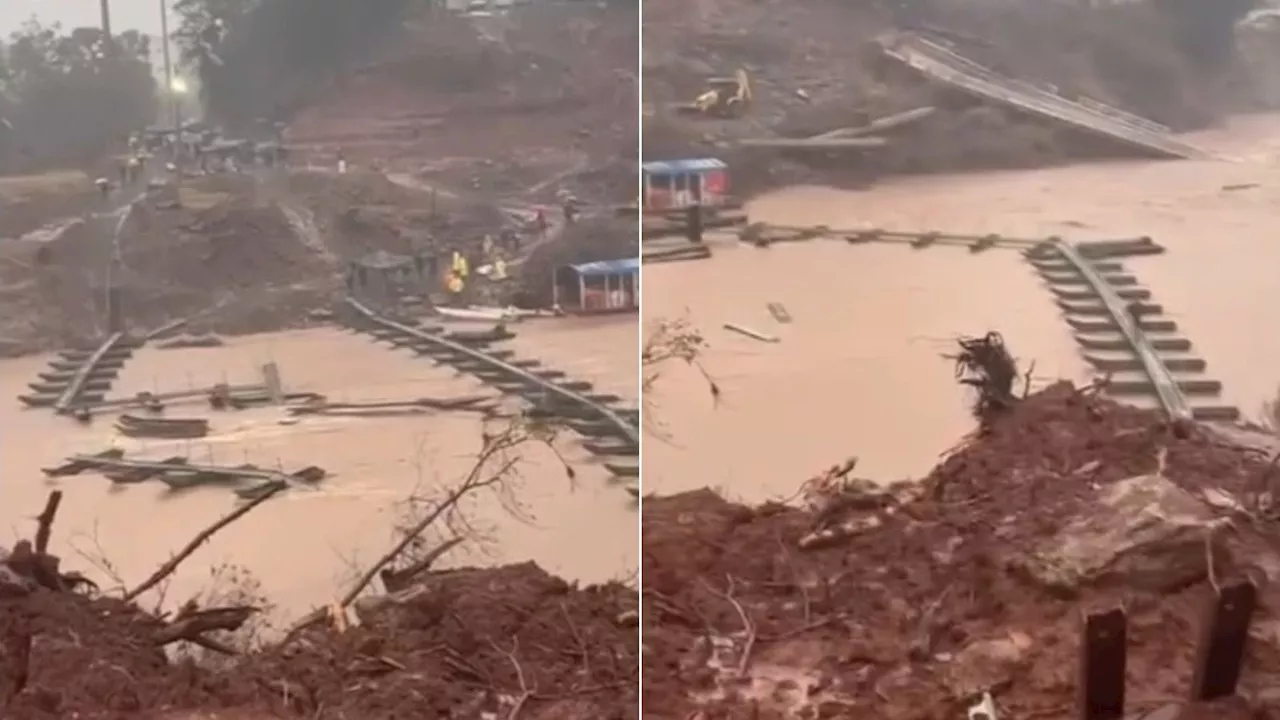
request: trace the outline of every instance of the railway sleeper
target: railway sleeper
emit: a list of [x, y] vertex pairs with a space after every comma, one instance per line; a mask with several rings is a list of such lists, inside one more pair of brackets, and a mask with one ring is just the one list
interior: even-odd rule
[[640, 471], [639, 464], [634, 462], [629, 463], [617, 462], [604, 462], [603, 465], [610, 473], [617, 477], [632, 478], [638, 477]]
[[[1109, 328], [1106, 337], [1100, 337], [1079, 333], [1074, 335], [1077, 342], [1083, 349], [1097, 351], [1134, 351], [1126, 338], [1118, 334], [1117, 328]], [[1146, 339], [1154, 350], [1166, 352], [1189, 352], [1193, 346], [1189, 339], [1178, 337], [1150, 337]]]
[[[1136, 357], [1107, 357], [1085, 353], [1084, 358], [1088, 363], [1100, 371], [1109, 372], [1141, 372], [1144, 368], [1142, 361]], [[1204, 372], [1207, 367], [1207, 363], [1204, 359], [1197, 357], [1174, 357], [1161, 359], [1162, 363], [1170, 372], [1180, 372], [1195, 373]]]
[[[27, 407], [43, 408], [52, 407], [56, 404], [62, 393], [51, 394], [45, 393], [18, 395], [19, 400]], [[103, 402], [107, 393], [94, 391], [80, 394], [76, 399], [79, 404]]]
[[456, 343], [467, 345], [482, 345], [511, 339], [515, 337], [514, 333], [504, 329], [496, 329], [492, 330], [472, 331], [454, 331], [445, 333], [443, 337]]
[[582, 396], [588, 400], [605, 406], [620, 402], [622, 401], [622, 397], [613, 393], [586, 393]]
[[[1050, 285], [1050, 291], [1059, 299], [1065, 301], [1098, 301], [1098, 295], [1092, 288], [1078, 289]], [[1126, 287], [1113, 290], [1120, 299], [1128, 301], [1142, 301], [1149, 300], [1152, 295], [1149, 289], [1138, 287]]]
[[588, 439], [581, 442], [582, 447], [592, 454], [614, 456], [638, 456], [640, 448], [637, 444], [618, 439], [598, 440]]
[[1230, 406], [1201, 406], [1192, 408], [1192, 417], [1196, 420], [1208, 422], [1236, 422], [1241, 418], [1242, 414], [1238, 407]]
[[[1042, 277], [1048, 282], [1053, 285], [1084, 286], [1089, 285], [1088, 279], [1078, 273], [1073, 274], [1041, 272]], [[1127, 287], [1136, 286], [1138, 282], [1135, 276], [1126, 274], [1099, 274], [1103, 280], [1113, 287]]]
[[570, 392], [579, 393], [589, 391], [595, 386], [590, 381], [572, 380], [564, 380], [557, 383], [558, 386]]
[[[1060, 256], [1056, 259], [1048, 258], [1039, 258], [1028, 260], [1038, 271], [1054, 273], [1071, 273], [1076, 272], [1075, 266], [1068, 260]], [[1097, 261], [1090, 263], [1092, 268], [1099, 273], [1119, 273], [1124, 271], [1123, 263], [1112, 261]]]
[[[79, 372], [75, 370], [65, 370], [61, 371], [47, 371], [36, 374], [40, 380], [51, 382], [69, 382]], [[88, 380], [107, 378], [115, 379], [118, 375], [121, 368], [104, 368], [96, 366], [88, 373]]]
[[[28, 388], [37, 394], [50, 393], [60, 393], [66, 390], [70, 384], [70, 381], [57, 381], [53, 382], [36, 382], [28, 383]], [[81, 386], [81, 391], [109, 390], [115, 379], [94, 379], [96, 380], [85, 381]]]
[[608, 423], [593, 421], [580, 420], [571, 418], [566, 420], [566, 424], [577, 433], [584, 436], [593, 438], [614, 437], [618, 436], [618, 429]]
[[1164, 248], [1155, 242], [1151, 237], [1145, 237], [1114, 240], [1090, 241], [1076, 244], [1077, 251], [1083, 256], [1089, 259], [1157, 254], [1164, 252]]
[[[84, 361], [60, 360], [54, 360], [49, 363], [49, 367], [53, 370], [72, 371], [77, 371], [84, 365]], [[104, 358], [94, 365], [94, 370], [109, 369], [121, 369], [126, 363], [128, 358]]]
[[[1098, 316], [1110, 316], [1110, 310], [1106, 305], [1099, 303], [1074, 303], [1058, 300], [1057, 304], [1062, 311], [1069, 314], [1098, 317]], [[1165, 313], [1161, 304], [1143, 303], [1136, 300], [1130, 306], [1131, 310], [1145, 316], [1158, 315]]]
[[[1148, 379], [1118, 380], [1113, 378], [1105, 386], [1106, 392], [1111, 395], [1154, 395], [1156, 391], [1155, 384]], [[1208, 379], [1176, 379], [1175, 383], [1177, 387], [1184, 395], [1215, 396], [1220, 394], [1223, 386], [1221, 381]]]
[[[1075, 331], [1086, 333], [1095, 333], [1113, 331], [1118, 331], [1119, 327], [1114, 319], [1110, 318], [1098, 319], [1085, 319], [1067, 315], [1065, 320]], [[1177, 333], [1178, 327], [1175, 321], [1163, 319], [1140, 318], [1136, 324], [1143, 332]]]
[[[134, 348], [122, 347], [114, 347], [102, 354], [101, 359], [126, 359], [131, 357], [135, 350]], [[76, 351], [62, 351], [58, 353], [60, 357], [66, 360], [71, 360], [83, 363], [93, 356], [94, 352]]]
[[[139, 349], [145, 344], [145, 339], [136, 337], [123, 337], [116, 342], [109, 352], [120, 353]], [[74, 347], [61, 350], [58, 354], [69, 359], [81, 359], [91, 357], [101, 345], [90, 347]]]

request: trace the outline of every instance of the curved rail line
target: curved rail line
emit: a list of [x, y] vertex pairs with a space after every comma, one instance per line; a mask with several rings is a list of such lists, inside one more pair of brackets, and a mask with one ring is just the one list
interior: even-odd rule
[[69, 412], [84, 389], [87, 381], [94, 372], [100, 362], [112, 352], [124, 339], [124, 333], [116, 332], [108, 337], [84, 362], [70, 379], [67, 385], [53, 405], [55, 412], [62, 414]]
[[28, 407], [50, 408], [60, 415], [79, 413], [83, 404], [102, 400], [125, 363], [143, 342], [118, 331], [107, 337], [93, 350], [63, 350], [49, 365], [49, 369], [40, 373], [38, 381], [27, 384], [32, 394], [19, 395], [19, 400]]
[[1053, 243], [1054, 251], [1071, 265], [1082, 276], [1105, 307], [1109, 316], [1141, 363], [1144, 374], [1153, 386], [1162, 408], [1171, 420], [1191, 420], [1193, 415], [1191, 407], [1165, 362], [1152, 345], [1148, 337], [1128, 311], [1126, 303], [1095, 268], [1093, 263], [1082, 255], [1077, 247], [1067, 242], [1060, 241]]
[[[601, 426], [602, 434], [621, 440], [622, 446], [618, 448], [588, 448], [597, 454], [612, 455], [638, 455], [640, 438], [638, 423], [632, 421], [623, 414], [548, 378], [501, 359], [493, 354], [443, 336], [387, 318], [355, 298], [347, 297], [344, 303], [361, 319], [374, 327], [411, 339], [424, 346], [432, 347], [469, 360], [473, 364], [487, 368], [541, 394], [543, 398], [552, 401], [551, 411], [577, 419], [596, 422]], [[607, 463], [606, 467], [616, 476], [633, 476], [639, 469]]]

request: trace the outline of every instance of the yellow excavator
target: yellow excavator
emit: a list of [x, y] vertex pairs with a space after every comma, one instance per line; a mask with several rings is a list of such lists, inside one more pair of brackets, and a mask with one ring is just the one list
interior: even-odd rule
[[697, 96], [693, 102], [679, 108], [682, 112], [714, 118], [735, 118], [744, 115], [753, 100], [750, 78], [744, 69], [738, 69], [732, 77], [709, 78], [707, 82], [708, 89]]

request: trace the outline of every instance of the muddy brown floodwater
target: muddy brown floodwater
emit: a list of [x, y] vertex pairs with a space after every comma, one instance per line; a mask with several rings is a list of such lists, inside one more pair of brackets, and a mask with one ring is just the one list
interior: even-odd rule
[[[695, 372], [672, 366], [658, 384], [651, 406], [671, 440], [646, 442], [644, 464], [645, 491], [664, 493], [711, 485], [747, 502], [790, 495], [808, 475], [855, 454], [865, 475], [886, 481], [921, 476], [971, 425], [965, 398], [940, 354], [951, 350], [950, 336], [999, 330], [1023, 363], [1034, 360], [1037, 378], [1087, 379], [1087, 370], [1049, 294], [1014, 250], [992, 250], [978, 255], [942, 245], [925, 250], [821, 240], [762, 249], [725, 244], [710, 261], [652, 265], [645, 269], [645, 319], [685, 316], [703, 329], [712, 345], [704, 364], [723, 388], [723, 401], [715, 408]], [[783, 224], [941, 231], [1084, 240], [1149, 235], [1168, 248], [1166, 255], [1124, 260], [1209, 363], [1209, 375], [1225, 383], [1224, 398], [1253, 418], [1280, 382], [1280, 333], [1273, 332], [1280, 285], [1280, 116], [1235, 118], [1227, 127], [1189, 138], [1220, 156], [1220, 160], [1094, 164], [1043, 170], [889, 180], [863, 192], [804, 186], [776, 192], [750, 203], [751, 220]], [[779, 344], [766, 344], [721, 330], [729, 321], [781, 336]], [[782, 302], [795, 320], [778, 326], [765, 309], [768, 302]]]
[[[25, 358], [0, 363], [0, 444], [0, 474], [2, 545], [31, 534], [29, 524], [51, 486], [39, 471], [73, 452], [95, 452], [113, 444], [152, 457], [189, 453], [194, 461], [270, 464], [289, 471], [314, 463], [334, 474], [314, 492], [292, 491], [272, 500], [226, 529], [180, 568], [168, 595], [181, 600], [208, 588], [210, 568], [228, 561], [251, 570], [283, 615], [293, 616], [330, 599], [354, 577], [353, 565], [371, 562], [389, 547], [405, 498], [417, 489], [451, 482], [465, 475], [480, 444], [480, 424], [473, 416], [440, 414], [403, 418], [353, 419], [310, 418], [284, 426], [278, 408], [211, 415], [215, 433], [195, 443], [137, 442], [112, 437], [109, 417], [85, 429], [45, 411], [19, 411], [16, 398], [44, 367], [48, 358]], [[403, 399], [426, 396], [449, 397], [486, 391], [478, 382], [410, 354], [335, 328], [240, 338], [219, 349], [140, 350], [128, 364], [110, 394], [203, 387], [216, 382], [255, 382], [263, 362], [277, 362], [287, 389], [318, 391], [335, 400]], [[535, 560], [552, 573], [588, 582], [627, 577], [637, 564], [635, 502], [568, 437], [558, 444], [579, 475], [572, 485], [548, 448], [529, 446], [525, 452], [520, 497], [529, 517], [518, 521], [487, 497], [470, 508], [472, 522], [491, 539], [480, 552], [450, 557], [451, 563]], [[236, 499], [227, 490], [207, 489], [171, 494], [156, 483], [117, 489], [99, 475], [64, 478], [58, 485], [67, 492], [58, 520], [56, 548], [74, 568], [86, 565], [73, 548], [95, 553], [95, 539], [128, 584], [140, 582], [199, 530], [232, 509]], [[533, 358], [627, 398], [637, 397], [637, 319], [633, 316], [599, 320], [536, 320], [518, 325], [512, 345], [521, 357]], [[207, 415], [202, 405], [170, 409], [171, 416]]]

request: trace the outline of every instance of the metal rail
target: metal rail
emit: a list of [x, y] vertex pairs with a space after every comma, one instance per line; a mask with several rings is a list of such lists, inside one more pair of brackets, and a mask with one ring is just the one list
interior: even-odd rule
[[448, 339], [386, 318], [354, 298], [348, 297], [345, 301], [347, 305], [369, 321], [382, 327], [465, 356], [473, 360], [487, 364], [565, 401], [588, 409], [615, 428], [620, 436], [629, 443], [638, 447], [640, 438], [638, 428], [610, 409], [585, 397], [525, 370], [505, 362], [485, 353]]
[[58, 397], [53, 406], [56, 413], [65, 414], [73, 408], [73, 403], [80, 394], [86, 382], [99, 362], [124, 339], [125, 335], [121, 332], [117, 332], [108, 337], [91, 355], [86, 358], [77, 370], [66, 387]]
[[1196, 159], [1209, 157], [1207, 153], [1155, 129], [1149, 121], [1138, 123], [1127, 113], [1114, 109], [1104, 112], [1014, 79], [1002, 76], [987, 68], [918, 36], [904, 35], [884, 44], [884, 54], [929, 78], [985, 99], [1002, 103], [1032, 114], [1044, 117], [1166, 157]]
[[1074, 245], [1059, 241], [1052, 244], [1054, 249], [1076, 269], [1091, 287], [1106, 308], [1108, 313], [1141, 363], [1145, 374], [1152, 384], [1162, 407], [1172, 420], [1192, 420], [1192, 411], [1178, 384], [1144, 333], [1133, 320], [1127, 311], [1125, 302]]

